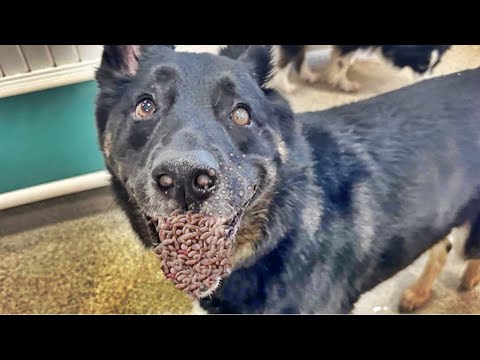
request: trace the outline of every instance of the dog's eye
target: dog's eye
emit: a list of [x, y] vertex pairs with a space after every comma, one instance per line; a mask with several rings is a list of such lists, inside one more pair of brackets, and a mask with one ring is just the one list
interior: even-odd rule
[[236, 123], [234, 124], [241, 126], [245, 126], [250, 124], [250, 114], [248, 110], [245, 106], [241, 105], [239, 105], [232, 111], [230, 115], [231, 119]]
[[135, 115], [139, 118], [147, 118], [151, 116], [156, 110], [156, 106], [155, 102], [151, 99], [147, 98], [140, 101], [137, 105], [135, 111]]

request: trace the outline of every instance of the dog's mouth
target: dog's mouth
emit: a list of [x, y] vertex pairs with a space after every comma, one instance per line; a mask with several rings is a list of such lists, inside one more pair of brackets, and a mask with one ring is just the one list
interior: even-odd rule
[[162, 262], [162, 268], [165, 276], [173, 282], [176, 288], [182, 290], [192, 297], [200, 299], [211, 295], [219, 287], [221, 280], [227, 277], [232, 271], [232, 262], [235, 246], [235, 237], [241, 225], [243, 218], [256, 194], [256, 186], [252, 196], [239, 210], [234, 216], [228, 219], [222, 218], [216, 218], [203, 213], [195, 213], [191, 211], [182, 214], [177, 210], [167, 217], [147, 218], [154, 241], [152, 248]]

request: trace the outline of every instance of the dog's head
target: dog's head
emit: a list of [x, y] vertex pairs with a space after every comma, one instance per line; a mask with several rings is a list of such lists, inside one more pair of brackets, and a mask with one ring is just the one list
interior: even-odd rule
[[[172, 46], [107, 45], [104, 49], [101, 65], [96, 74], [99, 87], [96, 112], [99, 141], [109, 170], [117, 187], [121, 188], [133, 213], [130, 217], [135, 226], [147, 229], [141, 236], [146, 245], [158, 241], [158, 234], [148, 223], [150, 219], [170, 215], [173, 211], [204, 213], [227, 220], [233, 234], [244, 238], [243, 242], [251, 241], [256, 230], [255, 220], [262, 216], [268, 204], [279, 167], [287, 155], [280, 131], [292, 126], [281, 124], [291, 121], [292, 114], [287, 102], [274, 91], [266, 88], [271, 69], [270, 47], [266, 46], [230, 46], [222, 50], [219, 55], [176, 52]], [[242, 240], [236, 240], [238, 252], [242, 251]]]
[[437, 66], [445, 52], [447, 51], [450, 46], [448, 45], [383, 45], [382, 50], [385, 57], [391, 61], [396, 66], [400, 68], [409, 67], [418, 74], [422, 74], [430, 72]]

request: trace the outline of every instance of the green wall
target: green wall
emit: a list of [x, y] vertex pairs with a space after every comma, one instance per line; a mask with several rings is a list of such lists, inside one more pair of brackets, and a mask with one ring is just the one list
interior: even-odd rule
[[96, 92], [96, 85], [94, 81], [81, 83], [17, 96], [0, 99], [0, 193], [6, 192], [65, 178], [97, 171], [104, 169], [103, 157], [98, 149], [94, 117], [94, 103]]

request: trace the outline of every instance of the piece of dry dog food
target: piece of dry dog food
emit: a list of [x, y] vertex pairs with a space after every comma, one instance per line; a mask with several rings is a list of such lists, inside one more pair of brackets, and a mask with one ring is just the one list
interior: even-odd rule
[[160, 258], [162, 262], [162, 267], [166, 277], [172, 280], [176, 287], [197, 298], [201, 298], [210, 295], [218, 286], [222, 278], [228, 275], [231, 270], [232, 240], [227, 238], [227, 231], [226, 220], [214, 218], [205, 214], [188, 212], [183, 215], [176, 211], [168, 217], [158, 219], [156, 225], [160, 242], [154, 245], [154, 251]]

